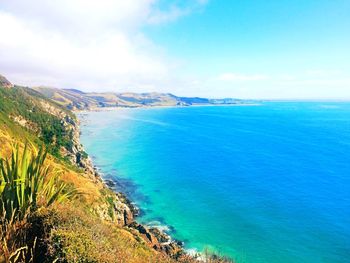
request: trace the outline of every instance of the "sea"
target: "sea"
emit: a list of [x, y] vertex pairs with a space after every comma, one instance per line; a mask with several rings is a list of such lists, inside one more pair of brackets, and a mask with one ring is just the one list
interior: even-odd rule
[[141, 210], [141, 215], [136, 219], [141, 223], [161, 228], [175, 239], [183, 241], [188, 252], [200, 252], [207, 251], [232, 258], [235, 262], [280, 263], [350, 263], [350, 102], [264, 102], [259, 105], [116, 109], [111, 111], [85, 112], [78, 115], [81, 122], [81, 140], [87, 152], [106, 180], [114, 180], [116, 190], [124, 192]]

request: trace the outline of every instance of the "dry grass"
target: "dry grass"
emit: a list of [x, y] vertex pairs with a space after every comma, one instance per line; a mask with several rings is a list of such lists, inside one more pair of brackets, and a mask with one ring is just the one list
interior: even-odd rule
[[75, 185], [73, 186], [77, 189], [78, 189], [87, 204], [92, 204], [99, 201], [101, 197], [101, 195], [100, 191], [103, 187], [102, 184], [96, 182], [91, 179], [84, 177], [79, 173], [66, 169], [61, 166], [59, 166], [59, 167], [64, 169], [61, 175], [61, 180], [69, 184]]
[[9, 221], [5, 212], [1, 215], [0, 220], [1, 224], [0, 229], [0, 262], [10, 262], [14, 263], [21, 262], [34, 262], [35, 247], [36, 243], [36, 239], [31, 240], [31, 241], [27, 239], [27, 232], [30, 225], [27, 220], [27, 215], [21, 220], [16, 219], [14, 213]]
[[48, 242], [50, 244], [48, 256], [58, 262], [128, 262], [132, 263], [155, 262], [173, 262], [171, 259], [155, 251], [136, 239], [135, 236], [126, 230], [104, 221], [90, 214], [75, 208], [69, 205], [61, 205], [56, 207], [54, 215], [47, 218], [45, 224], [55, 226], [51, 231], [49, 235]]

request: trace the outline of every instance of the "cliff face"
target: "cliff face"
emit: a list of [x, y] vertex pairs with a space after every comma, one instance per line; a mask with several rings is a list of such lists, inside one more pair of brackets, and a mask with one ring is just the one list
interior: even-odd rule
[[[71, 142], [70, 147], [61, 147], [60, 150], [62, 157], [67, 159], [73, 165], [84, 170], [83, 171], [82, 175], [90, 179], [95, 183], [100, 185], [103, 189], [108, 187], [102, 182], [102, 179], [93, 165], [91, 160], [86, 153], [80, 141], [80, 136], [79, 121], [58, 107], [55, 107], [49, 103], [45, 102], [41, 102], [43, 109], [49, 113], [59, 118], [63, 127], [64, 127], [65, 132], [70, 134]], [[112, 221], [121, 226], [127, 225], [132, 222], [134, 217], [130, 203], [126, 201], [126, 198], [120, 194], [115, 194], [109, 201], [109, 203], [102, 203], [95, 207], [95, 212], [104, 220]]]
[[13, 87], [12, 83], [7, 80], [4, 76], [0, 75], [0, 87], [7, 88], [11, 88]]

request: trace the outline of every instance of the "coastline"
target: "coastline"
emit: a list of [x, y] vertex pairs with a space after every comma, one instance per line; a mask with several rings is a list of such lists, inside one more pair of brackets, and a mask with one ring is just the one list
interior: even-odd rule
[[[224, 262], [222, 263], [234, 262], [232, 256], [225, 255], [216, 250], [209, 251], [205, 249], [201, 250], [200, 248], [192, 246], [184, 246], [186, 245], [184, 240], [174, 238], [173, 233], [177, 233], [175, 228], [161, 221], [143, 221], [140, 224], [137, 219], [143, 216], [143, 212], [142, 207], [137, 207], [133, 201], [132, 194], [134, 185], [132, 180], [128, 180], [124, 181], [118, 177], [117, 171], [102, 173], [103, 168], [98, 166], [96, 163], [95, 156], [91, 155], [89, 158], [96, 175], [103, 184], [110, 190], [118, 196], [120, 196], [124, 205], [127, 206], [129, 211], [132, 211], [132, 221], [124, 225], [126, 227], [130, 229], [135, 230], [140, 234], [143, 235], [145, 240], [150, 243], [151, 247], [157, 251], [164, 253], [172, 258], [177, 259], [186, 258], [188, 262], [208, 262]], [[86, 110], [84, 111], [74, 112], [79, 118], [79, 126], [84, 126], [84, 115], [97, 111], [91, 110]], [[158, 109], [165, 108], [186, 108], [181, 106], [167, 107], [159, 106]], [[141, 110], [153, 108], [156, 107], [140, 107]], [[244, 104], [243, 106], [259, 106], [261, 105]], [[112, 110], [121, 110], [121, 108], [113, 108]], [[103, 112], [103, 108], [96, 112]], [[232, 106], [240, 106], [242, 105], [229, 105]], [[205, 107], [205, 105], [201, 105], [200, 107]], [[86, 119], [85, 123], [89, 123]], [[209, 107], [216, 106], [217, 105], [213, 105]], [[129, 186], [128, 183], [132, 182]]]
[[[111, 174], [117, 175], [119, 177], [118, 171], [117, 170], [115, 174], [112, 169], [106, 169], [104, 160], [99, 158], [100, 157], [102, 157], [105, 155], [100, 156], [99, 154], [96, 156], [98, 157], [97, 159], [93, 159], [96, 157], [92, 157], [94, 162], [98, 161], [102, 161], [99, 163], [100, 162], [95, 163], [98, 165], [101, 164], [101, 167], [106, 174], [102, 175], [104, 174], [101, 175], [104, 179], [109, 177], [109, 173], [111, 170]], [[88, 149], [92, 150], [91, 154], [95, 153], [101, 153], [98, 151], [96, 152], [94, 150], [94, 148], [91, 148], [89, 143], [89, 139], [90, 138], [86, 137], [85, 138], [85, 132], [84, 135], [82, 138], [82, 139], [85, 144], [86, 141], [86, 145]], [[94, 124], [93, 119], [87, 118], [88, 128], [91, 124], [93, 126]], [[121, 125], [121, 129], [117, 129], [116, 132], [121, 133], [125, 130], [123, 125], [122, 127]], [[90, 131], [89, 129], [85, 130], [84, 131], [85, 126], [83, 126], [84, 124], [83, 125], [84, 122], [81, 123], [83, 124], [82, 127], [83, 131], [89, 132]], [[146, 220], [142, 221], [147, 227], [148, 221], [146, 216]], [[186, 247], [186, 249], [189, 248], [193, 247], [192, 246], [191, 244], [188, 243]], [[103, 113], [100, 113], [98, 119], [104, 118], [101, 116], [104, 116]], [[158, 211], [158, 215], [160, 216], [164, 215], [162, 214], [163, 212], [162, 211]], [[123, 147], [129, 144], [121, 144], [117, 147]], [[108, 131], [103, 131], [102, 135], [105, 136], [105, 134], [108, 134]], [[187, 254], [191, 254], [189, 250], [185, 251]], [[139, 134], [138, 132], [138, 136], [142, 135], [142, 129]], [[119, 113], [119, 112], [115, 112], [115, 116], [119, 115]], [[181, 227], [175, 230], [182, 231]], [[137, 111], [139, 112], [143, 112], [147, 114], [147, 113], [142, 110]], [[288, 112], [290, 111], [290, 107], [288, 105], [287, 110], [288, 108]], [[112, 160], [115, 159], [115, 158], [112, 153]], [[105, 141], [105, 143], [109, 144], [109, 140], [107, 141]], [[88, 116], [91, 114], [94, 115], [94, 113], [89, 113], [89, 115], [85, 115]], [[237, 109], [232, 108], [233, 112], [234, 111]], [[161, 113], [161, 111], [154, 111], [157, 112]], [[125, 169], [123, 174], [125, 174], [126, 170]], [[209, 108], [207, 108], [207, 110], [212, 110]], [[239, 247], [239, 243], [238, 242], [237, 247]], [[166, 221], [169, 222], [170, 222], [170, 225], [172, 221]], [[102, 148], [105, 146], [101, 145]], [[254, 110], [254, 108], [250, 108], [253, 110]], [[197, 253], [197, 251], [193, 252], [196, 253]], [[234, 257], [235, 257], [235, 255], [231, 256]], [[120, 112], [120, 114], [122, 114], [122, 112]], [[129, 200], [133, 200], [132, 198]], [[177, 235], [175, 232], [175, 236]], [[120, 126], [119, 123], [118, 126]], [[86, 134], [90, 134], [88, 133], [86, 133]], [[140, 219], [143, 220], [143, 218]], [[204, 223], [206, 223], [205, 220]], [[230, 243], [233, 244], [233, 243], [234, 242]], [[193, 246], [194, 247], [196, 247], [197, 246]], [[219, 110], [221, 109], [216, 109]], [[241, 109], [244, 110], [246, 109]], [[138, 159], [141, 160], [143, 159]]]
[[[84, 164], [78, 164], [92, 175], [95, 179], [103, 184], [103, 186], [113, 192], [120, 203], [116, 208], [122, 207], [122, 211], [115, 211], [122, 214], [122, 226], [138, 232], [153, 249], [159, 252], [164, 253], [173, 258], [188, 257], [193, 261], [198, 262], [203, 262], [203, 258], [201, 254], [188, 251], [184, 249], [184, 242], [172, 238], [171, 235], [166, 232], [168, 226], [141, 224], [137, 222], [137, 218], [143, 210], [135, 205], [127, 194], [123, 192], [123, 189], [120, 190], [115, 187], [121, 182], [118, 179], [106, 178], [97, 166], [93, 164], [93, 159], [89, 156]], [[80, 133], [81, 119], [78, 118], [77, 128], [79, 132], [79, 137], [77, 141], [80, 145], [80, 151], [85, 151], [84, 147], [80, 142]], [[92, 112], [90, 111], [78, 112], [81, 114]]]
[[80, 113], [96, 112], [111, 111], [115, 111], [127, 109], [160, 109], [165, 108], [163, 109], [170, 108], [181, 108], [202, 107], [241, 107], [256, 106], [260, 106], [264, 103], [260, 102], [262, 103], [251, 103], [221, 104], [198, 104], [185, 106], [181, 105], [161, 105], [149, 106], [129, 107], [117, 107], [119, 106], [113, 107], [99, 107], [84, 109], [74, 109], [71, 111], [75, 113], [75, 114]]

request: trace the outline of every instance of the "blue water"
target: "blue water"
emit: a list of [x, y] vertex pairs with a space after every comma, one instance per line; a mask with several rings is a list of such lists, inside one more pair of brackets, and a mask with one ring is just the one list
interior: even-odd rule
[[230, 256], [239, 262], [298, 263], [324, 262], [331, 263], [350, 262], [350, 103], [297, 103], [265, 103], [259, 106], [162, 108], [150, 109], [129, 109], [105, 112], [94, 112], [82, 114], [82, 143], [107, 178], [119, 178], [118, 187], [126, 192], [144, 212], [139, 221], [152, 224], [167, 225], [173, 237], [185, 241], [186, 248], [201, 251], [206, 248]]

